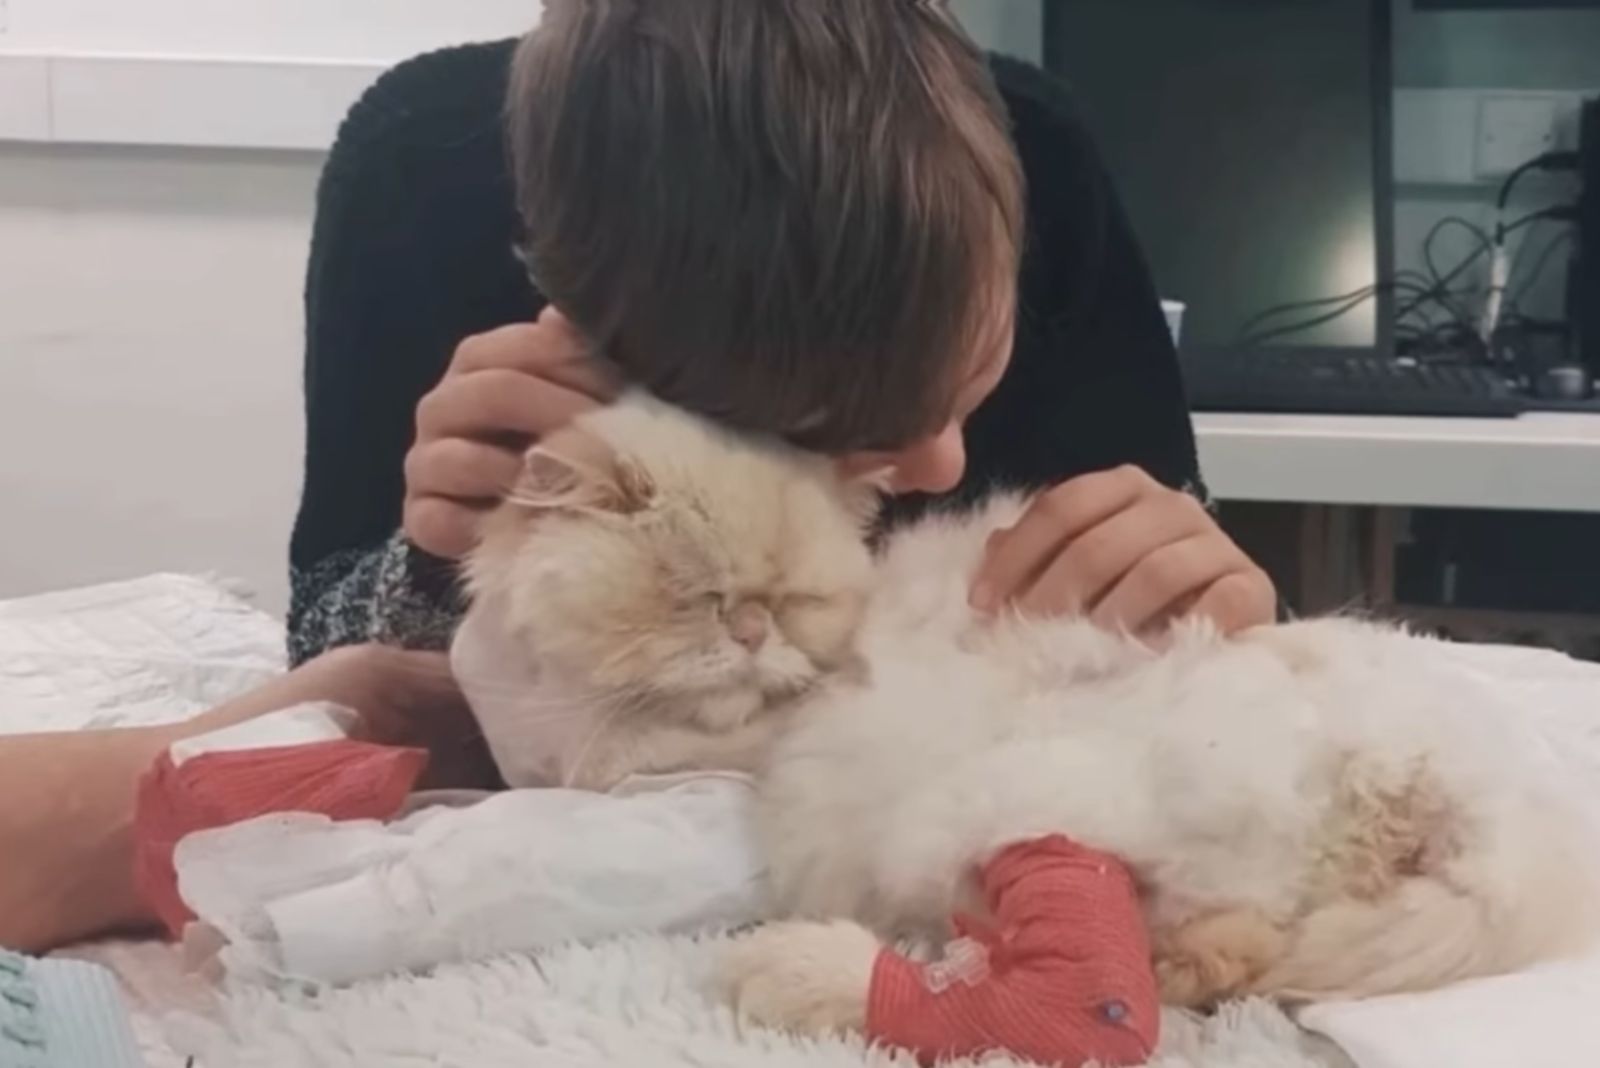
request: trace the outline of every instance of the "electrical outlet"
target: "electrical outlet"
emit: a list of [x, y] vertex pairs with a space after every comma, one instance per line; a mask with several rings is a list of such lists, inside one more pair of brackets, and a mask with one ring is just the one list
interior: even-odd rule
[[0, 0], [0, 35], [7, 33], [9, 29], [9, 17], [8, 0]]
[[1502, 178], [1527, 161], [1559, 147], [1561, 126], [1568, 103], [1564, 96], [1555, 94], [1519, 94], [1482, 97], [1479, 107], [1475, 165], [1476, 176], [1482, 181]]

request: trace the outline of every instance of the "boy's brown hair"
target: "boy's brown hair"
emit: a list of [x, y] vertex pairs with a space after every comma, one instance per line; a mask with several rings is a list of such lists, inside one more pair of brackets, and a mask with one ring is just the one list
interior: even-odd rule
[[1023, 181], [1001, 102], [980, 53], [937, 0], [552, 0], [515, 60], [509, 95], [509, 139], [519, 209], [526, 223], [526, 259], [543, 294], [584, 329], [627, 376], [663, 398], [710, 417], [830, 452], [901, 445], [945, 420], [963, 368], [983, 346], [1008, 342], [1023, 228]]

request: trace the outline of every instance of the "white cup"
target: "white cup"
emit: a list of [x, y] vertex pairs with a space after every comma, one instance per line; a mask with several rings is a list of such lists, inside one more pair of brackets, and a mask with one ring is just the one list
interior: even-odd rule
[[1162, 300], [1161, 305], [1175, 346], [1180, 344], [1182, 324], [1187, 304], [1178, 301]]

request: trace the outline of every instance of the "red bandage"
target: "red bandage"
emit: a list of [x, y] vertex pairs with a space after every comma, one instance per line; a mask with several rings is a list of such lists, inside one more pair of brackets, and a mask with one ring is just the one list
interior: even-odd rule
[[399, 812], [427, 762], [427, 751], [384, 747], [355, 741], [337, 740], [306, 745], [202, 754], [177, 765], [164, 753], [140, 781], [136, 805], [134, 875], [136, 888], [175, 938], [195, 916], [179, 895], [173, 857], [178, 842], [191, 832], [227, 826], [274, 812], [318, 813], [337, 820], [390, 819]]
[[958, 919], [959, 941], [948, 948], [946, 960], [924, 966], [886, 949], [878, 957], [870, 990], [867, 1033], [874, 1040], [915, 1051], [924, 1060], [967, 1057], [1001, 1049], [1043, 1063], [1076, 1067], [1093, 1060], [1108, 1065], [1142, 1065], [1153, 1053], [1159, 1033], [1159, 1001], [1148, 940], [1133, 879], [1121, 862], [1057, 836], [1012, 846], [983, 868], [981, 880], [993, 925]]

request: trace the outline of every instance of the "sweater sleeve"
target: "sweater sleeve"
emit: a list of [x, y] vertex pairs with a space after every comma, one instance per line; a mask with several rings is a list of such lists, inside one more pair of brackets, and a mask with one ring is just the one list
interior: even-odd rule
[[406, 648], [445, 651], [465, 609], [461, 599], [448, 580], [437, 576], [441, 565], [416, 549], [398, 532], [378, 546], [336, 552], [307, 568], [291, 568], [291, 623], [288, 640], [290, 664], [300, 664], [331, 648], [372, 641]]
[[305, 296], [307, 329], [304, 378], [306, 441], [303, 493], [291, 547], [290, 660], [296, 664], [334, 647], [371, 640], [386, 623], [392, 632], [411, 620], [421, 600], [410, 588], [406, 546], [396, 533], [403, 499], [403, 458], [410, 445], [413, 404], [428, 387], [418, 376], [421, 366], [442, 364], [445, 354], [422, 350], [438, 343], [416, 302], [426, 290], [416, 268], [415, 236], [410, 222], [416, 209], [385, 156], [385, 84], [382, 80], [356, 106], [342, 128], [320, 182]]
[[1066, 86], [1036, 68], [997, 56], [992, 67], [1008, 108], [1028, 185], [1028, 226], [1021, 278], [1016, 352], [1006, 379], [968, 427], [975, 491], [996, 483], [1037, 487], [1053, 485], [1082, 474], [1128, 464], [1139, 466], [1163, 483], [1204, 496], [1191, 421], [1175, 349], [1151, 273], [1101, 157]]
[[504, 167], [499, 120], [510, 41], [437, 52], [402, 64], [371, 87], [343, 123], [320, 180], [306, 285], [305, 448], [303, 493], [291, 543], [290, 659], [297, 664], [335, 646], [372, 641], [432, 649], [445, 645], [462, 608], [450, 566], [414, 549], [397, 532], [402, 519], [405, 456], [413, 440], [416, 403], [437, 383], [462, 338], [538, 313], [529, 285], [511, 255], [515, 227]]

